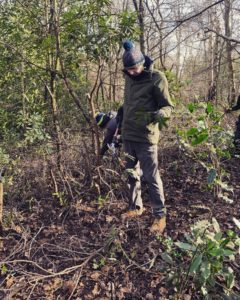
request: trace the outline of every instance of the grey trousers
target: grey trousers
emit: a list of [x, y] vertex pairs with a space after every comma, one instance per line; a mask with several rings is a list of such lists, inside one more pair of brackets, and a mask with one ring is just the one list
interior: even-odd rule
[[141, 168], [144, 178], [147, 183], [149, 187], [150, 200], [153, 211], [153, 215], [156, 217], [163, 217], [166, 213], [166, 209], [164, 205], [165, 200], [164, 195], [163, 186], [158, 169], [158, 160], [157, 145], [153, 145], [146, 143], [142, 143], [127, 141], [123, 141], [123, 148], [125, 156], [126, 164], [126, 170], [128, 174], [128, 186], [130, 193], [130, 209], [142, 208], [143, 206], [141, 194], [140, 167]]

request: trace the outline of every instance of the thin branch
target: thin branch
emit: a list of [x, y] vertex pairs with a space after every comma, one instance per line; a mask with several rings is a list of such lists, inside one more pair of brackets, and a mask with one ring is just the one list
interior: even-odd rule
[[236, 43], [236, 44], [240, 44], [240, 40], [235, 39], [231, 37], [221, 34], [215, 30], [208, 27], [205, 27], [206, 30], [214, 33], [225, 40]]
[[[162, 39], [162, 41], [168, 37], [171, 34], [179, 27], [183, 24], [190, 20], [195, 18], [201, 15], [206, 11], [215, 6], [223, 2], [225, 0], [220, 0], [206, 7], [197, 13], [186, 18], [181, 20], [176, 20], [176, 26], [165, 35]], [[152, 50], [160, 44], [158, 43], [154, 46], [153, 46], [151, 50]]]

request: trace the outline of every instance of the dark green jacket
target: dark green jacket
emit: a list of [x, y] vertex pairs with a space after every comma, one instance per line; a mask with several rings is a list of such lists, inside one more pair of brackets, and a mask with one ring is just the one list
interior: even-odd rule
[[164, 74], [156, 70], [142, 72], [145, 72], [138, 78], [131, 77], [125, 73], [125, 89], [123, 111], [124, 111], [122, 127], [122, 139], [130, 141], [154, 144], [157, 144], [159, 140], [159, 130], [158, 123], [154, 122], [154, 119], [149, 118], [153, 113], [158, 111], [165, 117], [170, 117], [173, 108], [168, 89], [168, 83]]

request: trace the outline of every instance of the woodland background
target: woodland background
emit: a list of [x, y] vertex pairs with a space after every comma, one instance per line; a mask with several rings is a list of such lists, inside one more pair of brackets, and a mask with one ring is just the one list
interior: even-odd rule
[[[239, 182], [239, 155], [232, 144], [237, 113], [225, 114], [226, 109], [234, 105], [239, 92], [240, 76], [240, 2], [236, 0], [185, 0], [125, 0], [121, 1], [97, 0], [1, 0], [0, 8], [0, 170], [4, 171], [3, 184], [3, 206], [0, 210], [1, 232], [0, 299], [228, 299], [240, 299], [239, 232], [240, 187]], [[159, 145], [159, 162], [167, 199], [168, 223], [166, 233], [161, 237], [149, 235], [149, 226], [152, 222], [147, 189], [144, 185], [143, 196], [148, 212], [139, 220], [134, 220], [126, 224], [121, 221], [121, 214], [127, 207], [126, 177], [121, 166], [121, 152], [118, 158], [110, 154], [103, 160], [98, 156], [102, 133], [95, 127], [94, 116], [96, 111], [116, 110], [123, 102], [122, 42], [126, 37], [134, 40], [141, 51], [154, 59], [154, 67], [166, 73], [175, 110], [167, 128], [163, 128]]]

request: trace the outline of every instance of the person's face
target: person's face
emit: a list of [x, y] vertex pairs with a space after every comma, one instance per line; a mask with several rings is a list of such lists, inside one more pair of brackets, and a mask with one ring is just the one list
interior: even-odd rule
[[143, 65], [138, 65], [127, 69], [127, 72], [132, 76], [138, 76], [143, 70]]

